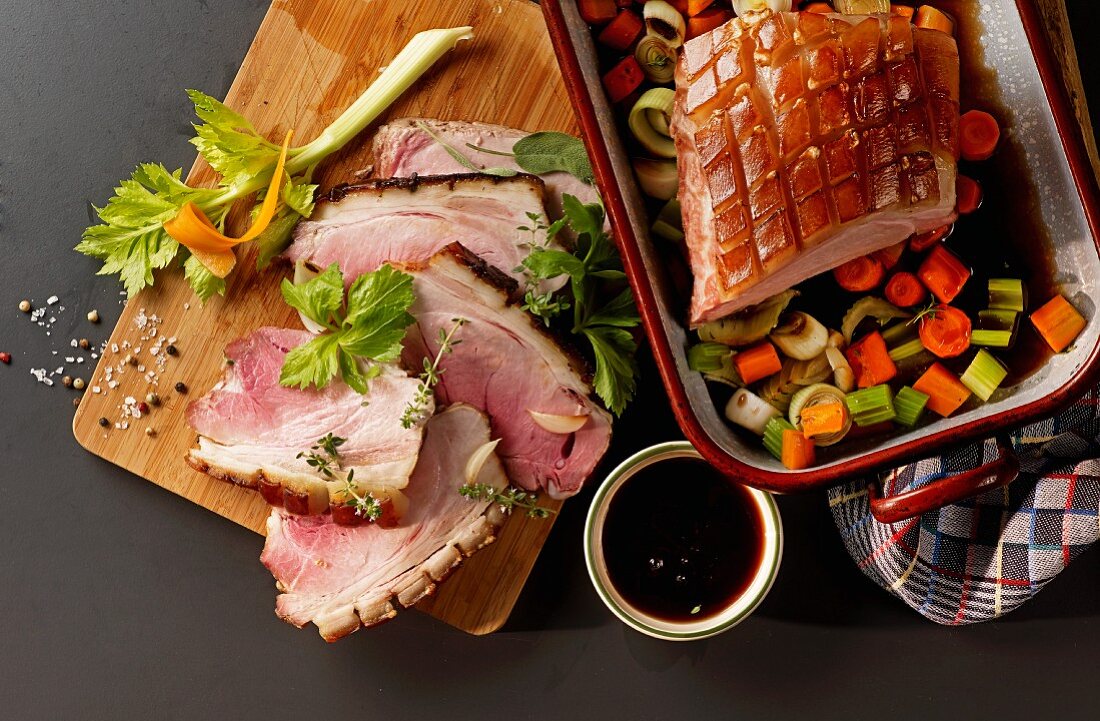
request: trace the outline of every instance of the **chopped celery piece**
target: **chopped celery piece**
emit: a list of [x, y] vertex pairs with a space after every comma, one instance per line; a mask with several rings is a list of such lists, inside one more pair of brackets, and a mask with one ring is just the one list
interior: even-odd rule
[[917, 355], [925, 350], [923, 343], [919, 338], [914, 338], [903, 343], [893, 348], [888, 351], [889, 357], [896, 363]]
[[1013, 339], [1013, 335], [1012, 331], [1006, 330], [991, 330], [977, 329], [972, 331], [971, 340], [971, 345], [998, 348], [1008, 348], [1011, 344]]
[[862, 389], [847, 395], [845, 401], [854, 422], [861, 427], [892, 420], [897, 416], [890, 387], [886, 383], [868, 388]]
[[1014, 331], [1017, 325], [1019, 313], [1015, 311], [1003, 309], [991, 309], [978, 312], [979, 328], [986, 330], [999, 330]]
[[763, 443], [766, 449], [778, 460], [782, 460], [783, 431], [787, 430], [798, 430], [791, 423], [781, 416], [776, 416], [769, 420], [764, 430]]
[[892, 347], [900, 345], [918, 336], [918, 330], [917, 326], [906, 321], [897, 323], [881, 331], [881, 334], [888, 347]]
[[667, 202], [658, 214], [651, 229], [654, 235], [670, 242], [677, 243], [683, 241], [684, 237], [682, 226], [681, 206], [678, 199], [674, 198]]
[[688, 349], [688, 365], [692, 370], [705, 373], [713, 373], [721, 371], [725, 361], [731, 356], [732, 351], [729, 347], [719, 343], [700, 343]]
[[894, 407], [897, 415], [896, 420], [899, 424], [908, 427], [914, 427], [919, 420], [930, 397], [926, 394], [916, 390], [907, 385], [899, 390], [894, 399]]
[[986, 402], [1007, 376], [1008, 370], [1001, 362], [984, 349], [981, 349], [959, 380], [972, 392]]
[[988, 282], [989, 309], [1000, 309], [1021, 312], [1025, 309], [1023, 282], [1019, 279], [1007, 278], [992, 278]]

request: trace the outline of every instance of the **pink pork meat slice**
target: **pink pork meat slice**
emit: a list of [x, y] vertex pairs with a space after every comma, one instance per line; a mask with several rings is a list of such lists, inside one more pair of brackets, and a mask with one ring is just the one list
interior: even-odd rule
[[[476, 151], [466, 144], [490, 151], [511, 153], [516, 140], [529, 136], [528, 132], [489, 123], [419, 118], [406, 118], [393, 121], [379, 128], [373, 139], [374, 175], [381, 178], [439, 175], [469, 172], [468, 168], [453, 158], [436, 138], [457, 150], [481, 167], [500, 167], [519, 170], [514, 158]], [[586, 203], [598, 203], [598, 197], [594, 187], [565, 172], [554, 172], [540, 176], [546, 184], [546, 206], [551, 219], [562, 218], [562, 195], [571, 194]], [[421, 123], [430, 130], [430, 134], [422, 128]]]
[[676, 93], [671, 127], [677, 150], [685, 237], [695, 281], [690, 316], [693, 326], [711, 321], [760, 302], [826, 270], [955, 220], [959, 108], [959, 54], [954, 38], [940, 31], [915, 27], [902, 16], [848, 16], [797, 12], [756, 14], [733, 20], [686, 43], [676, 68]]
[[[516, 270], [531, 251], [532, 231], [519, 228], [532, 226], [528, 212], [545, 218], [542, 180], [530, 174], [504, 178], [473, 174], [368, 181], [364, 184], [334, 188], [317, 206], [310, 220], [301, 222], [294, 232], [294, 241], [284, 255], [292, 262], [304, 260], [322, 269], [337, 261], [349, 285], [358, 275], [375, 270], [388, 261], [420, 262], [427, 260], [445, 246], [458, 242], [500, 271], [523, 283], [523, 272]], [[560, 287], [565, 278], [543, 282], [542, 292]]]
[[[415, 303], [410, 311], [417, 321], [406, 337], [403, 358], [407, 367], [420, 368], [424, 358], [434, 358], [440, 350], [440, 332], [448, 333], [459, 318], [467, 321], [453, 336], [460, 342], [442, 357], [443, 374], [435, 390], [439, 404], [466, 403], [485, 411], [500, 442], [497, 450], [513, 483], [527, 490], [545, 489], [552, 497], [561, 499], [575, 494], [603, 457], [611, 438], [611, 416], [594, 401], [583, 361], [558, 343], [535, 318], [508, 299], [514, 285], [459, 246], [450, 246], [425, 265], [400, 267], [414, 276]], [[566, 433], [552, 432], [536, 422], [532, 412], [585, 420], [578, 430]]]
[[422, 423], [404, 429], [400, 420], [420, 383], [395, 366], [385, 366], [384, 373], [370, 382], [370, 405], [363, 405], [363, 397], [337, 378], [323, 389], [300, 390], [279, 385], [280, 372], [287, 352], [315, 337], [306, 331], [264, 327], [230, 344], [224, 351], [229, 361], [223, 379], [206, 395], [188, 405], [186, 415], [189, 425], [199, 434], [198, 445], [187, 454], [188, 465], [216, 478], [259, 490], [270, 503], [284, 506], [298, 513], [321, 513], [329, 507], [330, 494], [343, 484], [323, 477], [303, 459], [296, 457], [328, 434], [346, 439], [338, 450], [342, 471], [353, 471], [357, 483], [364, 487], [404, 489], [416, 463], [422, 436]]
[[[469, 406], [454, 405], [428, 420], [421, 454], [406, 491], [412, 508], [397, 528], [382, 528], [372, 524], [351, 527], [336, 525], [330, 516], [298, 516], [274, 508], [267, 524], [267, 537], [261, 560], [272, 573], [282, 594], [277, 599], [276, 614], [298, 628], [312, 621], [325, 639], [331, 641], [396, 616], [398, 603], [407, 608], [429, 594], [468, 556], [492, 542], [504, 518], [499, 506], [463, 497], [458, 490], [465, 482], [467, 460], [491, 439], [486, 416]], [[499, 460], [491, 453], [473, 481], [504, 489], [509, 484]]]

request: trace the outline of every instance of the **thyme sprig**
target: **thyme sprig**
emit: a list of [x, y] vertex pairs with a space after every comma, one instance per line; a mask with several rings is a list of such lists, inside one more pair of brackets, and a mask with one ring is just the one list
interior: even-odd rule
[[299, 452], [295, 457], [299, 459], [305, 459], [307, 464], [316, 469], [327, 478], [335, 478], [335, 472], [341, 469], [338, 450], [337, 449], [345, 443], [347, 439], [335, 436], [330, 432], [320, 439], [307, 451]]
[[354, 468], [346, 475], [344, 487], [340, 490], [347, 497], [343, 505], [354, 508], [355, 515], [373, 521], [377, 520], [382, 514], [382, 506], [380, 501], [373, 496], [369, 491], [361, 496], [358, 492], [358, 486], [354, 480]]
[[423, 362], [423, 371], [419, 376], [421, 381], [413, 398], [406, 406], [401, 421], [403, 428], [408, 429], [425, 420], [428, 414], [427, 410], [428, 404], [432, 397], [433, 389], [438, 383], [445, 370], [439, 366], [444, 355], [452, 353], [455, 347], [463, 341], [453, 338], [458, 330], [467, 323], [467, 319], [461, 317], [452, 319], [452, 327], [448, 330], [439, 328], [439, 347], [435, 357], [430, 360], [426, 357]]
[[913, 325], [921, 321], [925, 318], [932, 320], [934, 320], [938, 311], [938, 303], [933, 300], [929, 305], [923, 308], [906, 323], [907, 327]]
[[557, 514], [554, 510], [537, 506], [538, 498], [536, 494], [510, 487], [500, 492], [494, 487], [485, 483], [468, 483], [459, 487], [459, 493], [464, 497], [470, 500], [490, 501], [500, 506], [504, 512], [509, 513], [515, 508], [525, 509], [527, 517], [536, 518], [546, 518], [553, 514]]

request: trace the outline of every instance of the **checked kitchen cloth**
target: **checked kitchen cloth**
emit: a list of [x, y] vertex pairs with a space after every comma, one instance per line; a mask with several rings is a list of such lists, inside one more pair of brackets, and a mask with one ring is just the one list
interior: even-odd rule
[[[855, 481], [829, 490], [829, 506], [849, 554], [867, 576], [927, 618], [945, 625], [969, 624], [994, 619], [1023, 605], [1100, 536], [1100, 389], [1095, 389], [1060, 415], [1020, 429], [1010, 437], [1021, 462], [1021, 474], [1012, 484], [915, 519], [886, 526], [871, 517], [866, 480]], [[893, 495], [994, 460], [998, 451], [993, 439], [887, 472], [880, 480], [883, 495]]]

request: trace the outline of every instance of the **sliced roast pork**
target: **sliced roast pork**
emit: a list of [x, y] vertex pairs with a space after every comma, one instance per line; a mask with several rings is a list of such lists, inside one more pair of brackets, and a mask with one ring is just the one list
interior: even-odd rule
[[676, 96], [671, 128], [677, 150], [685, 234], [695, 281], [690, 320], [697, 325], [757, 303], [806, 279], [850, 260], [953, 221], [958, 150], [959, 54], [953, 37], [939, 31], [917, 28], [900, 16], [847, 16], [792, 12], [755, 14], [733, 20], [686, 43], [676, 69]]
[[415, 299], [411, 312], [417, 321], [406, 336], [403, 359], [409, 368], [421, 367], [424, 358], [433, 358], [440, 352], [440, 333], [450, 333], [458, 318], [466, 321], [453, 335], [460, 342], [442, 358], [443, 375], [435, 390], [438, 404], [463, 402], [487, 412], [495, 437], [501, 438], [497, 450], [513, 483], [529, 490], [545, 489], [554, 499], [574, 495], [597, 465], [609, 445], [612, 418], [592, 398], [592, 388], [585, 378], [583, 362], [562, 347], [531, 315], [509, 301], [509, 281], [459, 246], [451, 246], [424, 265], [401, 268], [413, 275]]
[[[530, 212], [544, 218], [543, 182], [533, 175], [520, 175], [508, 178], [469, 174], [369, 181], [360, 185], [338, 187], [318, 204], [310, 220], [299, 223], [286, 256], [290, 261], [305, 260], [321, 268], [337, 261], [349, 283], [363, 273], [373, 271], [388, 261], [425, 262], [449, 243], [460, 243], [498, 270], [522, 281], [522, 273], [516, 271], [530, 251], [533, 233], [519, 228], [531, 226]], [[541, 290], [557, 289], [565, 279], [547, 282]]]
[[[474, 150], [470, 145], [490, 151], [510, 153], [516, 141], [527, 136], [527, 132], [502, 126], [478, 122], [450, 121], [421, 118], [407, 118], [391, 122], [378, 129], [373, 139], [374, 173], [377, 177], [401, 177], [456, 174], [468, 172], [467, 168], [450, 155], [440, 141], [459, 151], [480, 167], [502, 167], [519, 170], [513, 158]], [[541, 175], [546, 187], [546, 208], [552, 220], [562, 217], [562, 195], [571, 194], [586, 203], [599, 202], [594, 188], [564, 171]]]
[[321, 513], [329, 507], [330, 494], [337, 493], [344, 483], [326, 478], [299, 456], [328, 434], [346, 439], [338, 449], [341, 474], [352, 470], [359, 487], [399, 491], [407, 486], [416, 463], [423, 432], [422, 423], [405, 429], [400, 421], [420, 382], [395, 366], [386, 366], [381, 376], [370, 381], [369, 405], [364, 405], [364, 397], [336, 378], [325, 389], [302, 390], [280, 386], [279, 377], [286, 353], [314, 336], [305, 331], [265, 327], [231, 343], [224, 351], [229, 363], [222, 380], [206, 395], [187, 406], [187, 422], [199, 435], [198, 446], [189, 452], [186, 462], [196, 469], [217, 478], [260, 490], [268, 501], [300, 513]]
[[[281, 593], [275, 608], [279, 617], [299, 627], [312, 621], [326, 640], [333, 641], [360, 628], [382, 622], [396, 615], [396, 602], [407, 607], [433, 592], [435, 586], [468, 556], [492, 542], [503, 519], [499, 506], [468, 499], [459, 494], [459, 487], [466, 483], [467, 462], [475, 452], [491, 440], [486, 416], [469, 406], [454, 405], [433, 417], [426, 425], [422, 451], [406, 491], [412, 508], [397, 528], [382, 528], [374, 524], [352, 527], [336, 525], [329, 514], [318, 516], [295, 515], [274, 508], [267, 524], [267, 537], [261, 560], [276, 578]], [[509, 483], [498, 459], [491, 453], [472, 481], [503, 489]]]

